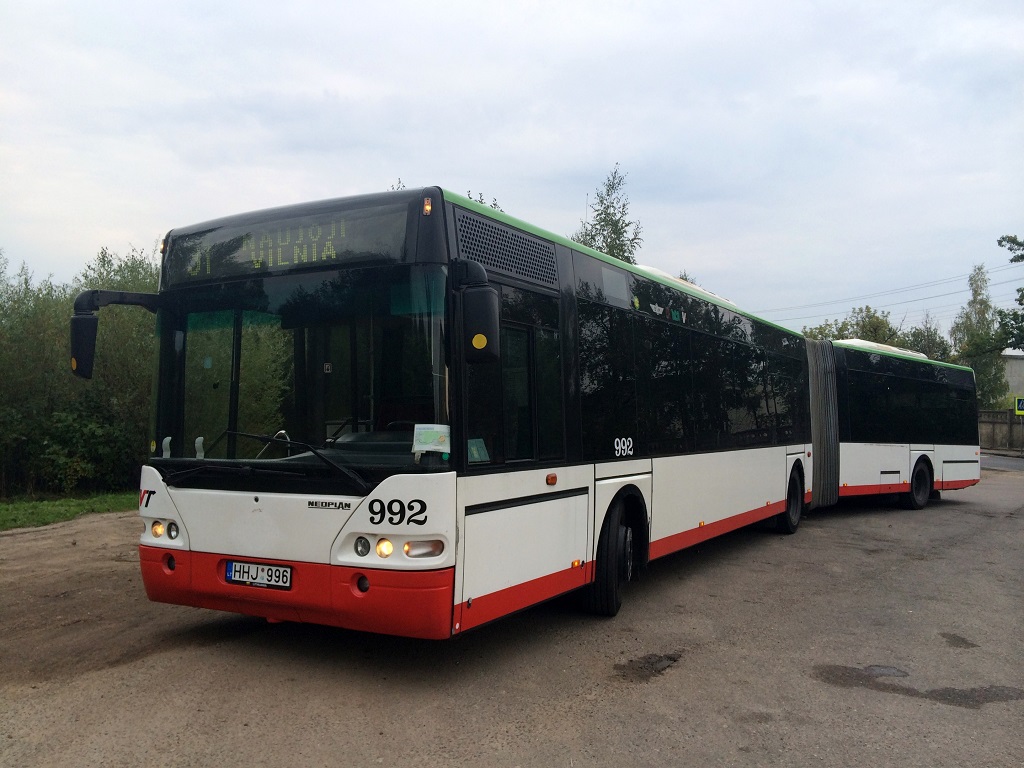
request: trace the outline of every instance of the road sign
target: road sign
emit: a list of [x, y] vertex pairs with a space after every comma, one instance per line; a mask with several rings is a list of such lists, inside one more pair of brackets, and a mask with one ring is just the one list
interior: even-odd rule
[[1024, 416], [1024, 397], [1017, 396], [1015, 399], [1016, 407], [1015, 411], [1017, 416]]

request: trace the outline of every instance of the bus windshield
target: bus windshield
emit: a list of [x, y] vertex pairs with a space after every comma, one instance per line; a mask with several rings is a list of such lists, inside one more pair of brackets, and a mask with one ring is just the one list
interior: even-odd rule
[[277, 275], [167, 291], [157, 318], [161, 343], [153, 464], [174, 484], [203, 487], [287, 490], [290, 480], [307, 492], [357, 493], [396, 472], [435, 471], [449, 468], [448, 416], [444, 334], [446, 268], [439, 265], [393, 265]]

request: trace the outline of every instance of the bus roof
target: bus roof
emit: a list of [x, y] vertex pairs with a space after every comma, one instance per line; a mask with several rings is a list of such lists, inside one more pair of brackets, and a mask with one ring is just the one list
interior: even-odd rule
[[924, 363], [967, 371], [974, 371], [968, 367], [942, 361], [934, 360], [919, 352], [880, 343], [859, 339], [845, 339], [841, 340], [832, 340], [834, 345], [843, 348], [886, 355], [892, 357], [901, 358]]

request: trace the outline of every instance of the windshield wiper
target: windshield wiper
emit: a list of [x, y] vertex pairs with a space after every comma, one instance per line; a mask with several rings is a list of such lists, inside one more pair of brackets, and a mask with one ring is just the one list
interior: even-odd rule
[[294, 471], [267, 467], [238, 466], [219, 464], [204, 464], [174, 472], [165, 476], [164, 481], [169, 485], [173, 485], [177, 482], [191, 476], [209, 472], [215, 474], [250, 475], [262, 473], [303, 477], [303, 473]]
[[308, 443], [281, 438], [276, 436], [264, 435], [234, 431], [229, 431], [228, 434], [245, 437], [269, 444], [277, 444], [302, 448], [310, 453], [328, 466], [341, 473], [354, 482], [359, 490], [364, 494], [370, 490], [371, 486], [358, 474], [354, 470], [337, 463], [326, 456], [319, 450]]

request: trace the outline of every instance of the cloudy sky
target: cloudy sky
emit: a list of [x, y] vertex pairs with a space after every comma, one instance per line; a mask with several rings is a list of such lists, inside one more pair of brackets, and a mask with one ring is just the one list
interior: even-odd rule
[[0, 243], [12, 270], [25, 261], [37, 278], [70, 281], [101, 247], [150, 249], [168, 229], [235, 212], [384, 189], [398, 182], [480, 192], [513, 215], [566, 236], [577, 228], [595, 189], [617, 162], [626, 174], [631, 215], [644, 227], [640, 261], [673, 273], [685, 269], [705, 287], [789, 327], [817, 324], [865, 303], [886, 308], [897, 322], [918, 323], [926, 309], [945, 329], [967, 297], [966, 276], [976, 263], [990, 266], [991, 296], [1006, 307], [1024, 281], [1024, 264], [1009, 268], [998, 236], [1024, 233], [1024, 8], [1020, 0], [859, 0], [855, 2], [756, 0], [644, 2], [255, 2], [30, 2], [0, 4]]

